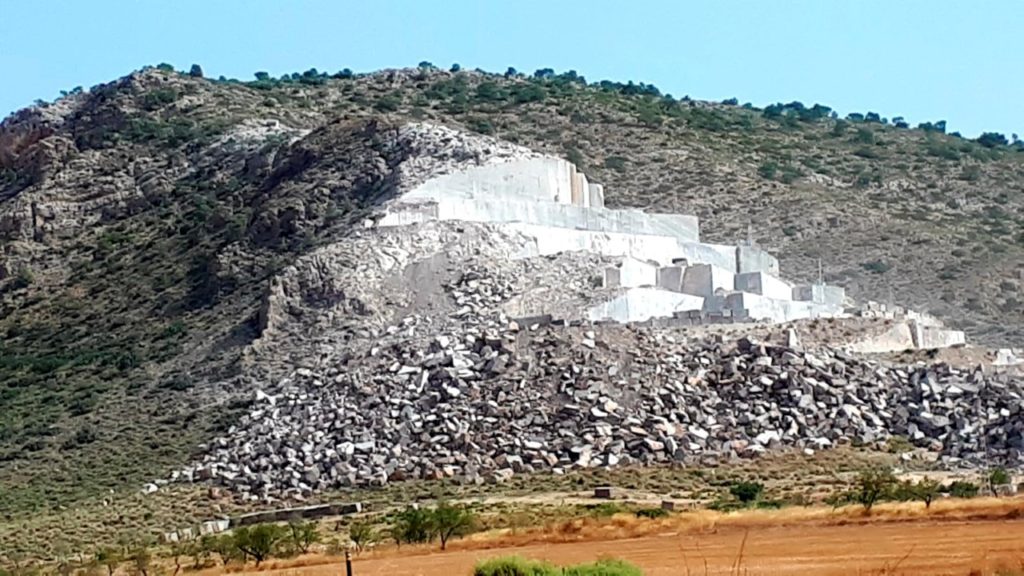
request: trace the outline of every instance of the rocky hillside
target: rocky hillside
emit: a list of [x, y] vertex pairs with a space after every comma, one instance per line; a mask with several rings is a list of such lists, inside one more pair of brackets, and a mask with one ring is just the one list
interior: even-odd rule
[[[423, 68], [365, 75], [308, 73], [275, 80], [261, 74], [255, 82], [214, 81], [153, 68], [10, 116], [0, 129], [0, 408], [0, 513], [66, 505], [109, 488], [138, 485], [155, 474], [182, 467], [199, 444], [224, 433], [236, 422], [261, 374], [277, 374], [253, 342], [269, 327], [315, 343], [314, 333], [291, 334], [265, 304], [288, 283], [287, 266], [351, 232], [381, 199], [453, 162], [475, 161], [525, 148], [565, 156], [605, 186], [608, 204], [699, 214], [705, 239], [730, 242], [748, 236], [776, 252], [794, 280], [811, 279], [821, 258], [826, 278], [858, 297], [892, 300], [935, 314], [986, 344], [1020, 344], [1024, 339], [1019, 270], [1024, 259], [1024, 155], [1017, 147], [944, 135], [936, 125], [914, 130], [870, 118], [832, 119], [825, 109], [791, 105], [765, 109], [671, 98], [643, 84], [587, 84], [574, 74], [494, 75]], [[455, 131], [425, 134], [408, 123], [420, 120], [498, 138], [485, 148], [460, 141]], [[300, 319], [321, 301], [347, 302], [325, 282], [320, 296], [288, 314]], [[352, 252], [337, 260], [357, 268], [362, 254]], [[351, 314], [364, 312], [354, 297]]]

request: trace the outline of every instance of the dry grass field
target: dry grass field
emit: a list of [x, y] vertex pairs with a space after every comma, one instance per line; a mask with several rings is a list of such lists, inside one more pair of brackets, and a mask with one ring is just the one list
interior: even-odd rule
[[[641, 567], [648, 576], [688, 575], [894, 575], [899, 574], [1012, 576], [1024, 572], [1024, 499], [988, 499], [939, 501], [928, 510], [918, 503], [881, 504], [869, 516], [859, 507], [830, 508], [816, 507], [722, 513], [705, 510], [681, 513], [657, 520], [639, 519], [631, 515], [571, 520], [519, 531], [493, 531], [455, 542], [446, 553], [423, 547], [384, 548], [354, 558], [355, 575], [459, 576], [471, 574], [474, 563], [484, 559], [512, 554], [564, 564], [592, 561], [604, 557], [622, 558]], [[327, 576], [343, 573], [341, 558], [316, 555], [265, 563], [258, 573], [288, 576]], [[250, 565], [247, 570], [233, 570], [238, 574], [257, 573]], [[203, 576], [213, 576], [221, 571], [211, 570]]]

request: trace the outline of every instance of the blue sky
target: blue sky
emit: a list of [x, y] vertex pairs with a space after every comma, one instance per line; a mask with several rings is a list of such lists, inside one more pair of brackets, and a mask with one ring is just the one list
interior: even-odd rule
[[347, 67], [357, 71], [415, 65], [422, 60], [502, 72], [510, 65], [528, 73], [538, 68], [574, 69], [591, 80], [605, 79], [647, 81], [674, 95], [716, 100], [732, 97], [761, 106], [778, 101], [821, 102], [844, 113], [874, 111], [888, 117], [903, 116], [911, 122], [946, 119], [950, 129], [973, 137], [983, 131], [1024, 132], [1024, 57], [1019, 44], [1024, 25], [1024, 0], [635, 0], [631, 1], [485, 0], [245, 0], [0, 0], [0, 116], [78, 85], [87, 87], [114, 79], [144, 65], [166, 61], [182, 69], [199, 62], [208, 75], [248, 78], [259, 69], [275, 75], [314, 67], [332, 72]]

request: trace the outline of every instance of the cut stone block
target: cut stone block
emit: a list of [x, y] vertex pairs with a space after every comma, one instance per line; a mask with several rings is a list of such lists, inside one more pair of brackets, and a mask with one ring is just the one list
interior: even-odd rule
[[738, 273], [755, 272], [766, 272], [775, 276], [779, 276], [780, 272], [779, 262], [776, 258], [758, 247], [740, 245], [735, 248], [737, 266], [735, 270]]
[[809, 285], [799, 285], [794, 287], [792, 293], [792, 300], [811, 302], [836, 306], [842, 306], [845, 300], [845, 290], [840, 287], [823, 284], [813, 284]]
[[926, 326], [914, 321], [909, 322], [914, 344], [918, 349], [927, 349], [944, 348], [964, 345], [966, 342], [965, 333], [961, 331], [931, 326]]
[[761, 295], [747, 292], [733, 292], [724, 296], [722, 300], [715, 299], [713, 305], [721, 305], [723, 310], [732, 310], [734, 317], [777, 323], [786, 322], [803, 319], [823, 317], [831, 317], [839, 314], [840, 310], [826, 305], [809, 302], [800, 302], [776, 299]]
[[604, 199], [604, 192], [603, 185], [594, 183], [590, 183], [589, 187], [590, 205], [593, 208], [605, 208]]
[[634, 288], [610, 301], [593, 307], [588, 312], [589, 319], [593, 321], [610, 320], [622, 323], [635, 322], [643, 322], [654, 318], [671, 317], [677, 312], [692, 310], [700, 310], [704, 303], [704, 299], [696, 296], [652, 288]]
[[735, 286], [736, 290], [762, 295], [781, 300], [792, 300], [793, 291], [793, 287], [789, 284], [765, 272], [750, 272], [740, 273], [735, 276]]
[[734, 291], [734, 274], [727, 269], [710, 264], [693, 264], [685, 269], [682, 286], [682, 293], [700, 296], [706, 298], [714, 296], [717, 290]]
[[657, 271], [656, 285], [660, 288], [676, 292], [682, 292], [682, 286], [685, 266], [669, 266], [660, 268]]

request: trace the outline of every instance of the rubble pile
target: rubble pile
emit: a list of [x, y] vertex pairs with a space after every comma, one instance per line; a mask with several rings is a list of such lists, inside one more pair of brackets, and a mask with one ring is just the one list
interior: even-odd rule
[[296, 498], [331, 488], [382, 484], [398, 480], [454, 478], [470, 483], [501, 482], [516, 474], [574, 468], [699, 462], [709, 459], [748, 457], [781, 447], [813, 452], [841, 444], [873, 445], [897, 436], [936, 454], [949, 467], [998, 462], [1017, 467], [1024, 463], [1024, 387], [1008, 377], [938, 365], [892, 366], [828, 349], [813, 350], [765, 344], [746, 337], [731, 342], [712, 336], [687, 338], [686, 332], [624, 325], [543, 325], [517, 322], [501, 313], [501, 305], [515, 296], [516, 277], [485, 267], [472, 267], [445, 288], [452, 305], [446, 319], [411, 315], [389, 327], [353, 355], [352, 350], [325, 369], [298, 369], [272, 387], [257, 392], [249, 415], [207, 447], [203, 460], [173, 476], [178, 481], [214, 480], [251, 499]]

